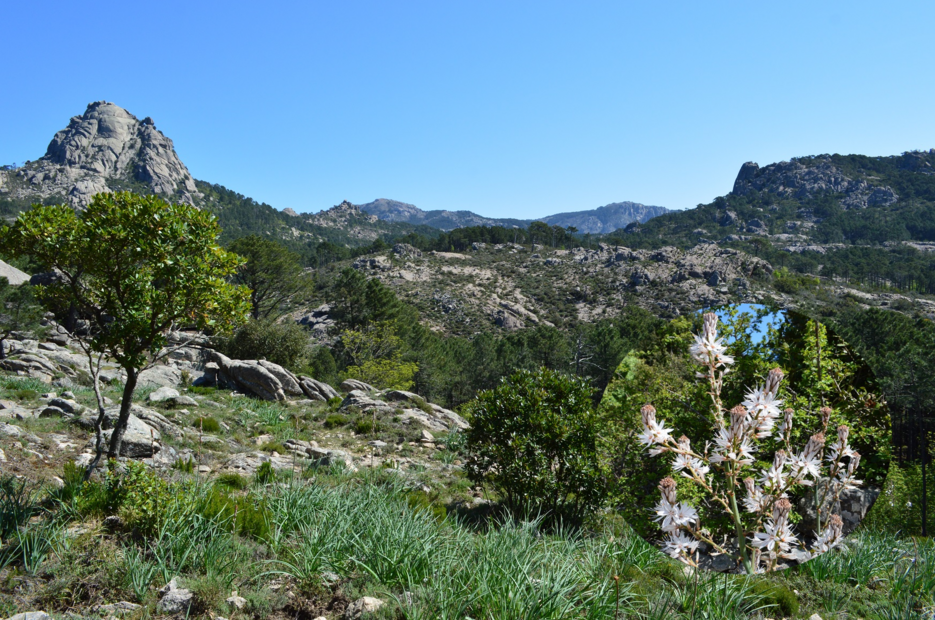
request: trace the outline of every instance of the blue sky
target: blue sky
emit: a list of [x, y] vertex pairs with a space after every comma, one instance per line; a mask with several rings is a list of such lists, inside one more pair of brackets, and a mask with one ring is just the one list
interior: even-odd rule
[[628, 200], [683, 209], [728, 193], [743, 161], [765, 164], [802, 155], [839, 152], [884, 155], [935, 147], [933, 2], [483, 2], [111, 2], [7, 2], [2, 40], [4, 97], [0, 97], [0, 164], [41, 157], [52, 135], [94, 100], [111, 100], [141, 118], [151, 115], [196, 178], [221, 184], [281, 209], [317, 211], [347, 199], [360, 204], [382, 196], [412, 203], [424, 209], [469, 209], [488, 216], [530, 218]]

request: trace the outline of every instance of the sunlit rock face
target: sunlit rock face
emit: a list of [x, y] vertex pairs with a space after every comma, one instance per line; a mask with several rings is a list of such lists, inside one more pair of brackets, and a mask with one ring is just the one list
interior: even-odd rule
[[66, 201], [77, 208], [87, 205], [96, 193], [130, 189], [152, 193], [174, 201], [192, 204], [198, 195], [194, 179], [176, 154], [172, 141], [159, 131], [151, 118], [139, 119], [124, 109], [110, 102], [99, 101], [89, 104], [84, 115], [73, 117], [66, 128], [56, 133], [43, 157], [20, 168], [2, 173], [6, 178], [0, 180], [0, 192], [17, 199], [45, 200], [49, 198]]

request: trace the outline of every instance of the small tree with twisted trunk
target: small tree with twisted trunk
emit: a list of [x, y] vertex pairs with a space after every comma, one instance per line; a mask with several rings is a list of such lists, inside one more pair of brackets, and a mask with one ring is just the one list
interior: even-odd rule
[[246, 321], [249, 311], [249, 290], [230, 284], [226, 279], [240, 266], [240, 258], [217, 245], [220, 229], [213, 215], [186, 204], [169, 204], [158, 197], [121, 193], [96, 195], [85, 210], [77, 213], [67, 205], [48, 206], [36, 205], [0, 232], [0, 249], [15, 256], [31, 256], [57, 274], [49, 284], [37, 287], [40, 300], [50, 309], [71, 308], [89, 327], [73, 335], [87, 355], [98, 405], [96, 456], [86, 472], [89, 477], [103, 453], [102, 426], [105, 414], [99, 379], [101, 362], [109, 355], [127, 372], [118, 418], [108, 448], [108, 458], [118, 457], [129, 418], [132, 398], [141, 371], [165, 358], [168, 332], [183, 326], [222, 332]]

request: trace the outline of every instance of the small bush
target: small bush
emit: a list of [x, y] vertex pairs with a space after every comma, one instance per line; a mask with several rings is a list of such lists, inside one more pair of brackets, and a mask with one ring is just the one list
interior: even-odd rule
[[783, 617], [794, 617], [798, 614], [799, 608], [799, 601], [795, 594], [787, 587], [781, 584], [762, 581], [755, 582], [752, 592], [756, 595], [762, 597], [762, 602], [766, 605], [773, 607], [780, 611]]
[[343, 402], [343, 397], [337, 396], [328, 400], [327, 403], [329, 407], [332, 411], [336, 411], [340, 406]]
[[[263, 540], [269, 536], [269, 512], [265, 502], [248, 497], [232, 497], [225, 489], [215, 486], [201, 498], [196, 508], [196, 512], [209, 519], [231, 522], [231, 529], [241, 535]], [[263, 470], [262, 466], [257, 471], [257, 475]], [[262, 464], [269, 467], [269, 462]]]
[[419, 510], [428, 512], [439, 522], [445, 521], [447, 515], [447, 510], [445, 506], [432, 502], [428, 495], [421, 491], [411, 491], [406, 497], [408, 505], [414, 510]]
[[349, 423], [349, 418], [342, 414], [331, 414], [326, 417], [324, 424], [325, 429], [332, 429], [338, 427], [343, 426]]
[[18, 400], [32, 400], [38, 398], [39, 393], [37, 391], [28, 389], [18, 389], [13, 391], [13, 396]]
[[270, 462], [263, 462], [258, 468], [255, 473], [255, 481], [259, 484], [268, 484], [274, 481], [276, 477], [276, 474]]
[[[276, 452], [280, 454], [285, 454], [288, 450], [279, 442], [274, 441], [272, 442], [266, 442], [260, 446], [260, 450], [266, 452]], [[264, 463], [265, 465], [269, 463]]]
[[211, 417], [198, 417], [193, 421], [192, 426], [195, 428], [208, 433], [215, 433], [219, 432], [221, 428], [219, 422], [215, 419]]
[[605, 426], [592, 405], [591, 388], [584, 380], [544, 368], [536, 372], [519, 371], [495, 389], [481, 392], [467, 407], [473, 424], [466, 434], [470, 457], [465, 468], [468, 475], [475, 483], [490, 483], [496, 488], [508, 508], [518, 515], [531, 510], [568, 523], [580, 523], [585, 517], [603, 504], [608, 495], [607, 476], [600, 452], [601, 435]]
[[426, 400], [419, 396], [413, 396], [412, 401], [416, 406], [420, 410], [428, 414], [434, 414], [434, 410], [431, 406]]
[[199, 395], [208, 396], [212, 395], [217, 392], [217, 388], [213, 387], [203, 386], [190, 386], [188, 389], [189, 392]]
[[266, 321], [250, 321], [231, 336], [218, 341], [218, 348], [225, 354], [235, 359], [250, 360], [264, 359], [282, 366], [295, 369], [306, 366], [311, 352], [309, 334], [305, 329], [291, 321], [281, 323]]
[[178, 470], [182, 472], [182, 473], [193, 474], [195, 469], [195, 463], [194, 458], [190, 457], [186, 460], [178, 459], [172, 465], [173, 468]]
[[376, 422], [371, 419], [361, 418], [354, 423], [354, 433], [364, 435], [381, 431], [383, 426], [378, 422]]
[[239, 474], [234, 472], [227, 472], [218, 476], [215, 482], [217, 485], [231, 489], [238, 490], [243, 490], [248, 486], [248, 482], [246, 478]]

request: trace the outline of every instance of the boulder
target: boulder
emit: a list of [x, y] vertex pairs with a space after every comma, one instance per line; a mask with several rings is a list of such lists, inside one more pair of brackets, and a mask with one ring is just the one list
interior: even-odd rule
[[371, 597], [363, 597], [354, 601], [346, 608], [344, 616], [345, 620], [360, 620], [366, 614], [370, 614], [375, 612], [385, 605], [383, 600]]
[[[127, 427], [124, 433], [120, 451], [120, 456], [131, 458], [149, 458], [161, 450], [159, 431], [144, 422], [132, 413], [128, 419]], [[105, 442], [109, 445], [113, 432], [112, 428], [102, 433]]]
[[299, 378], [302, 389], [309, 399], [320, 401], [326, 401], [341, 396], [334, 388], [327, 384], [306, 376], [300, 376]]
[[365, 392], [374, 392], [378, 391], [376, 388], [364, 382], [354, 379], [347, 379], [341, 383], [340, 388], [346, 392], [350, 392], [355, 390]]
[[0, 259], [0, 277], [6, 277], [10, 285], [17, 286], [30, 281], [31, 276], [8, 264]]
[[286, 397], [282, 384], [278, 378], [258, 361], [233, 360], [217, 352], [212, 352], [215, 362], [218, 366], [217, 383], [219, 387], [238, 390], [252, 394], [264, 400], [277, 401], [285, 401]]
[[302, 396], [304, 392], [296, 375], [279, 365], [263, 360], [258, 360], [258, 364], [264, 368], [277, 378], [282, 386], [283, 392], [290, 396]]
[[19, 613], [11, 616], [6, 620], [52, 620], [50, 615], [43, 611], [31, 611]]
[[163, 402], [181, 395], [176, 389], [170, 387], [162, 386], [149, 394], [147, 397], [148, 402], [153, 403]]
[[193, 601], [193, 593], [189, 590], [178, 587], [176, 578], [173, 578], [165, 587], [160, 590], [162, 597], [157, 604], [157, 609], [162, 613], [173, 615], [178, 614], [187, 613]]
[[172, 388], [181, 384], [181, 372], [176, 368], [172, 366], [162, 365], [158, 365], [141, 372], [138, 378], [138, 387], [153, 386], [162, 386]]

